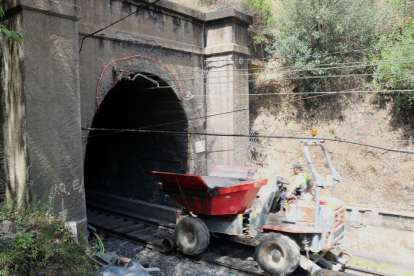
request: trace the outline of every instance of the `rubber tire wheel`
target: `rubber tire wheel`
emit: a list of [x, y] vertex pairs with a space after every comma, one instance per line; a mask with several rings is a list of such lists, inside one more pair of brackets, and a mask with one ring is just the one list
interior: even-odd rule
[[168, 237], [163, 240], [161, 245], [162, 245], [163, 250], [167, 253], [170, 253], [174, 251], [177, 247], [175, 241], [176, 240], [172, 237]]
[[[300, 260], [300, 251], [298, 245], [290, 237], [277, 233], [268, 233], [261, 237], [259, 240], [255, 250], [255, 260], [264, 271], [272, 275], [289, 275], [295, 271], [299, 264]], [[276, 260], [271, 256], [271, 252], [275, 252], [275, 254], [280, 254], [280, 259]]]
[[182, 252], [188, 255], [197, 255], [202, 253], [208, 246], [210, 238], [209, 230], [203, 221], [198, 218], [188, 216], [181, 220], [180, 220], [175, 229], [175, 240], [178, 247]]

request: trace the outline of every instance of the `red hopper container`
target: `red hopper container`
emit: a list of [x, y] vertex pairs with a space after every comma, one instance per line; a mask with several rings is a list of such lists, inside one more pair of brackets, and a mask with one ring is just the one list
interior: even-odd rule
[[250, 208], [260, 189], [260, 187], [267, 184], [267, 179], [259, 180], [252, 180], [251, 178], [257, 170], [256, 168], [223, 166], [217, 166], [209, 176], [205, 176], [159, 172], [151, 172], [161, 181], [163, 191], [189, 211], [195, 213], [209, 215], [227, 215], [244, 213], [246, 209]]

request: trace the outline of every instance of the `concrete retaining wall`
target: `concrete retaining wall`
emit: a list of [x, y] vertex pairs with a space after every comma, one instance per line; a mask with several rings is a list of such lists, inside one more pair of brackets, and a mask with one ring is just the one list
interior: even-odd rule
[[398, 267], [414, 270], [414, 266], [411, 261], [414, 257], [414, 214], [408, 214], [389, 212], [385, 212], [371, 209], [352, 207], [347, 207], [347, 219], [346, 234], [343, 243], [350, 248], [350, 252], [357, 256], [383, 263], [389, 263]]

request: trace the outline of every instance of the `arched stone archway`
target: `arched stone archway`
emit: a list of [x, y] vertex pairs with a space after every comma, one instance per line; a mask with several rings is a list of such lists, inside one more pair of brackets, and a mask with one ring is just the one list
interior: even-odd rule
[[[5, 25], [23, 34], [26, 42], [20, 47], [15, 47], [10, 40], [1, 40], [0, 64], [4, 70], [4, 78], [0, 78], [0, 108], [5, 116], [0, 124], [3, 131], [0, 136], [0, 181], [0, 199], [15, 193], [22, 195], [25, 183], [31, 183], [31, 194], [44, 201], [50, 196], [54, 198], [54, 213], [63, 220], [77, 222], [79, 233], [86, 233], [85, 183], [88, 204], [93, 199], [92, 194], [107, 207], [111, 204], [125, 211], [128, 207], [131, 213], [140, 212], [150, 217], [162, 216], [163, 221], [175, 222], [173, 202], [155, 189], [149, 171], [156, 170], [205, 174], [219, 164], [243, 165], [249, 140], [237, 137], [213, 137], [202, 135], [191, 135], [190, 144], [187, 137], [124, 133], [105, 135], [101, 132], [89, 133], [88, 127], [138, 128], [180, 118], [189, 119], [188, 132], [248, 134], [249, 125], [248, 97], [234, 94], [248, 94], [247, 29], [253, 18], [233, 9], [202, 13], [168, 1], [161, 1], [112, 26], [112, 23], [147, 4], [147, 0], [92, 1], [84, 0], [71, 1], [41, 0], [35, 1], [4, 1], [2, 8], [6, 13]], [[120, 70], [146, 71], [163, 78], [173, 89], [146, 91], [145, 85], [153, 85], [139, 77], [134, 83], [120, 82], [112, 91], [108, 92], [114, 81], [114, 73]], [[96, 81], [98, 77], [101, 84], [98, 97], [103, 106], [96, 112]], [[184, 130], [188, 127], [184, 124], [166, 125], [158, 129]], [[191, 93], [196, 96], [190, 101], [179, 100], [178, 89], [186, 94]], [[152, 59], [124, 59], [136, 55], [148, 57]], [[205, 150], [194, 150], [197, 142], [205, 145]], [[89, 35], [104, 26], [111, 26], [91, 36]], [[132, 205], [138, 201], [148, 203], [147, 205]], [[120, 60], [108, 67], [108, 62]], [[8, 186], [13, 193], [5, 193]], [[109, 69], [101, 76], [103, 68]], [[180, 81], [175, 81], [172, 74]]]
[[[106, 197], [100, 197], [99, 194], [112, 195], [153, 203], [158, 203], [173, 206], [177, 206], [175, 202], [156, 189], [156, 180], [151, 173], [153, 170], [180, 173], [187, 173], [188, 136], [181, 135], [177, 136], [157, 133], [143, 133], [119, 131], [90, 131], [85, 156], [85, 183], [87, 203], [105, 205]], [[126, 80], [120, 81], [109, 92], [104, 99], [92, 122], [92, 128], [124, 129], [141, 129], [187, 131], [187, 117], [181, 102], [173, 90], [161, 79], [153, 75], [146, 74], [142, 76], [138, 75], [134, 80]], [[162, 88], [157, 88], [151, 80], [157, 81]]]

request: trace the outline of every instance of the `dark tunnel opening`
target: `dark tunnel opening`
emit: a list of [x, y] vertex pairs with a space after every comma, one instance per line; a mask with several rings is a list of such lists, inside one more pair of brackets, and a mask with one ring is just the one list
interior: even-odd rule
[[[104, 206], [107, 202], [99, 202], [101, 198], [94, 193], [98, 192], [113, 196], [118, 196], [177, 207], [177, 204], [156, 187], [157, 179], [152, 175], [151, 171], [161, 171], [179, 173], [187, 173], [188, 136], [182, 135], [175, 136], [166, 134], [104, 131], [90, 131], [85, 156], [85, 183], [87, 204], [91, 202]], [[171, 88], [165, 88], [149, 89], [156, 87], [154, 83], [139, 75], [134, 81], [125, 80], [118, 82], [114, 88], [107, 94], [93, 120], [91, 128], [130, 129], [139, 129], [187, 131], [187, 117], [179, 99]], [[169, 86], [166, 82], [152, 75], [146, 75], [159, 83], [160, 87]]]

